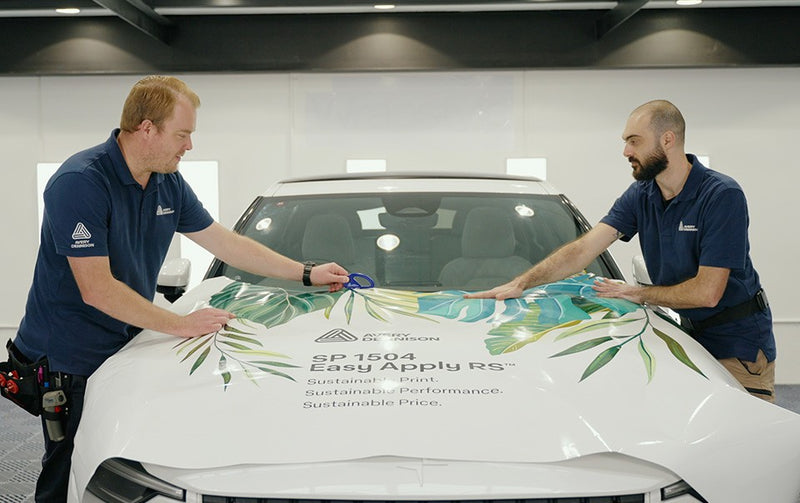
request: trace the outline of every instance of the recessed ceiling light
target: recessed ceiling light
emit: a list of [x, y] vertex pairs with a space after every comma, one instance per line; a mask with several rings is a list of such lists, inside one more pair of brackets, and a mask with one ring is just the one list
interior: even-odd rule
[[395, 4], [378, 4], [374, 5], [375, 10], [376, 9], [383, 10], [390, 10], [395, 8]]
[[76, 14], [80, 13], [80, 9], [76, 8], [59, 8], [55, 9], [57, 13], [64, 14]]
[[676, 4], [680, 6], [689, 6], [698, 5], [702, 3], [702, 0], [676, 0]]

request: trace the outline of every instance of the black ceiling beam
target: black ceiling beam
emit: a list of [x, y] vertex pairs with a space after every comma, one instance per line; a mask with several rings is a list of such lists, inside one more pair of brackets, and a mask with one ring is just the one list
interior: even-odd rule
[[617, 6], [605, 13], [601, 18], [597, 20], [595, 29], [596, 33], [596, 37], [598, 40], [602, 38], [611, 31], [626, 21], [637, 12], [646, 4], [648, 0], [618, 0]]
[[643, 9], [626, 21], [622, 29], [615, 29], [597, 41], [595, 30], [600, 11], [586, 10], [437, 14], [260, 15], [170, 16], [176, 27], [169, 46], [144, 34], [116, 16], [0, 18], [0, 76], [214, 72], [295, 72], [434, 71], [472, 69], [548, 69], [571, 68], [624, 69], [719, 68], [773, 66], [800, 67], [800, 7], [765, 8]]
[[141, 0], [92, 0], [97, 4], [112, 11], [125, 21], [151, 37], [167, 45], [169, 45], [174, 27], [173, 23], [168, 19], [162, 16]]

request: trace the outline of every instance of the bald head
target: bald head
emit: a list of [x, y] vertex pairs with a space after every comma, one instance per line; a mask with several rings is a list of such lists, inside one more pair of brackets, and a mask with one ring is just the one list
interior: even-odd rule
[[683, 116], [676, 106], [666, 100], [653, 100], [638, 107], [631, 113], [631, 117], [638, 115], [644, 117], [648, 117], [651, 130], [655, 133], [656, 137], [660, 138], [665, 132], [670, 131], [675, 135], [675, 140], [678, 145], [683, 146], [685, 141], [685, 122]]

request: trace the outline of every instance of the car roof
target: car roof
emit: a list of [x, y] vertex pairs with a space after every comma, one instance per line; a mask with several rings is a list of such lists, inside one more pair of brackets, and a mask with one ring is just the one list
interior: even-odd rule
[[538, 178], [521, 176], [467, 173], [439, 172], [381, 172], [369, 173], [334, 174], [287, 179], [275, 183], [262, 195], [275, 197], [306, 195], [363, 193], [412, 192], [443, 192], [488, 193], [555, 194], [562, 194], [547, 182]]

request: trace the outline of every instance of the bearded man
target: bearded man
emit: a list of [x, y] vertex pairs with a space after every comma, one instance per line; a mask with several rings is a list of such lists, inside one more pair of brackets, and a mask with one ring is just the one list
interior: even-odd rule
[[639, 106], [630, 114], [622, 136], [625, 146], [622, 153], [630, 163], [635, 181], [616, 201], [606, 216], [589, 232], [559, 249], [512, 281], [489, 290], [465, 295], [470, 298], [488, 298], [505, 299], [520, 296], [524, 290], [542, 284], [560, 280], [581, 271], [618, 239], [628, 242], [638, 232], [642, 252], [653, 286], [641, 286], [600, 279], [593, 285], [599, 296], [620, 298], [642, 304], [647, 303], [674, 309], [681, 317], [684, 328], [732, 373], [750, 394], [774, 403], [774, 381], [776, 350], [771, 313], [757, 273], [751, 261], [748, 233], [749, 219], [746, 198], [739, 184], [732, 178], [703, 166], [694, 155], [685, 153], [685, 120], [676, 106], [665, 100], [654, 100]]

